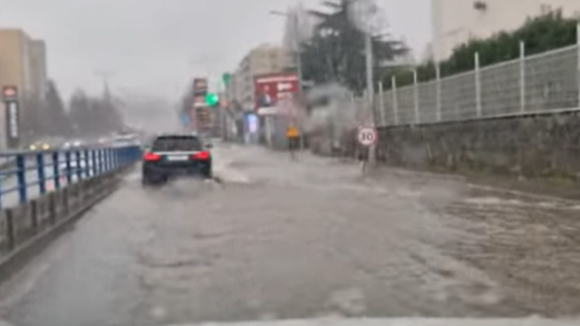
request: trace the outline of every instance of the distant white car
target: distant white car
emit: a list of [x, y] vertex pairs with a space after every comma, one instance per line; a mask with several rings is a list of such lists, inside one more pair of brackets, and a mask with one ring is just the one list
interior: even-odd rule
[[132, 134], [129, 134], [125, 135], [118, 135], [114, 137], [112, 145], [114, 147], [138, 146], [140, 146], [140, 141], [137, 135]]
[[69, 149], [77, 147], [79, 147], [83, 146], [83, 142], [80, 140], [71, 140], [73, 141], [68, 141], [63, 144], [63, 148], [65, 149]]

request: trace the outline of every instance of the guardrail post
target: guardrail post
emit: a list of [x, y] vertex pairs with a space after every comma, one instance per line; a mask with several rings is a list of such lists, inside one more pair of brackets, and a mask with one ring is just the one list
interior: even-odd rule
[[1, 184], [2, 184], [0, 181], [0, 211], [2, 208], [2, 195]]
[[418, 75], [417, 70], [413, 70], [413, 79], [414, 85], [413, 89], [414, 101], [415, 124], [420, 124], [420, 120], [419, 101], [419, 92]]
[[481, 90], [480, 69], [480, 57], [478, 52], [477, 51], [474, 55], [475, 72], [474, 77], [475, 75], [475, 83], [476, 103], [476, 107], [477, 117], [481, 117], [482, 113], [481, 94]]
[[125, 158], [125, 155], [127, 148], [120, 148], [116, 150], [117, 162], [117, 169], [123, 166]]
[[37, 172], [39, 184], [39, 190], [41, 195], [44, 195], [46, 192], [46, 185], [45, 170], [44, 157], [44, 153], [38, 153], [36, 157], [37, 165]]
[[111, 171], [113, 168], [112, 153], [112, 149], [108, 148], [110, 149], [106, 149], [107, 163], [107, 172]]
[[53, 192], [48, 195], [49, 196], [48, 200], [49, 220], [51, 225], [55, 225], [56, 223], [56, 213], [57, 215], [56, 208], [56, 194], [57, 193]]
[[19, 193], [19, 202], [24, 204], [27, 200], [27, 192], [26, 173], [26, 169], [25, 158], [23, 154], [19, 154], [16, 158], [17, 176], [18, 185]]
[[112, 170], [115, 170], [117, 167], [117, 159], [118, 149], [111, 149], [112, 163]]
[[117, 149], [111, 149], [112, 153], [113, 161], [113, 170], [116, 170], [118, 168], [119, 164], [119, 148], [115, 148]]
[[380, 115], [381, 126], [385, 126], [386, 124], [385, 110], [384, 99], [384, 92], [383, 85], [382, 81], [379, 81], [378, 85], [379, 91], [378, 97], [379, 95], [379, 97]]
[[522, 41], [520, 41], [520, 49], [519, 47], [520, 61], [520, 110], [523, 114], [525, 112], [526, 94], [526, 77], [525, 60], [526, 62], [525, 55], [525, 43]]
[[14, 214], [13, 209], [6, 209], [5, 212], [6, 226], [6, 230], [7, 246], [9, 251], [15, 250], [16, 246], [16, 232], [14, 222]]
[[86, 171], [85, 174], [86, 178], [90, 178], [92, 176], [91, 167], [91, 162], [88, 149], [85, 149], [84, 153], [85, 171]]
[[107, 149], [103, 149], [103, 171], [104, 173], [108, 172], [109, 168], [109, 150]]
[[97, 156], [98, 150], [91, 150], [90, 153], [91, 153], [92, 165], [92, 173], [93, 177], [98, 175], [98, 172], [97, 167], [98, 169], [97, 160]]
[[439, 63], [437, 63], [435, 67], [436, 71], [436, 117], [438, 122], [441, 122], [442, 99], [441, 84], [441, 72]]
[[83, 169], [81, 163], [82, 162], [81, 157], [81, 151], [77, 150], [76, 152], [75, 150], [76, 164], [76, 172], [78, 180], [76, 181], [79, 181], [83, 179], [83, 173], [82, 175]]
[[98, 149], [96, 150], [97, 158], [97, 162], [98, 160], [97, 167], [98, 175], [102, 174], [103, 170], [103, 151], [102, 149]]
[[70, 188], [65, 188], [62, 190], [63, 202], [63, 209], [65, 216], [68, 216], [70, 213], [69, 193]]
[[36, 199], [32, 199], [30, 203], [31, 211], [31, 223], [34, 234], [35, 232], [36, 234], [39, 229], [38, 208], [38, 202]]
[[57, 152], [53, 152], [52, 155], [53, 175], [54, 185], [56, 190], [60, 189], [60, 168], [59, 163], [60, 165], [59, 158], [59, 153]]
[[[580, 24], [579, 22], [577, 26], [576, 37], [577, 35], [576, 43], [578, 59], [577, 66], [577, 75], [580, 80]], [[577, 81], [578, 87], [578, 106], [580, 109], [580, 82]]]
[[65, 154], [66, 173], [67, 183], [67, 185], [70, 185], [72, 182], [72, 176], [71, 157], [71, 152], [69, 151], [68, 150]]
[[398, 105], [397, 90], [397, 85], [396, 78], [397, 77], [393, 76], [391, 81], [392, 83], [392, 93], [393, 99], [392, 97], [393, 104], [392, 102], [394, 118], [395, 125], [399, 125]]

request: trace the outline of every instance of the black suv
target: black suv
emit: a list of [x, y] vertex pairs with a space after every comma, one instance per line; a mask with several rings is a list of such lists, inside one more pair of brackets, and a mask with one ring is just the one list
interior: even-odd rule
[[197, 135], [183, 134], [169, 134], [167, 135], [157, 136], [154, 140], [150, 149], [146, 150], [143, 156], [142, 173], [142, 180], [143, 184], [148, 184], [166, 182], [169, 178], [186, 175], [197, 175], [206, 178], [212, 178], [212, 158], [209, 150], [212, 146], [208, 144], [204, 146], [203, 142]]

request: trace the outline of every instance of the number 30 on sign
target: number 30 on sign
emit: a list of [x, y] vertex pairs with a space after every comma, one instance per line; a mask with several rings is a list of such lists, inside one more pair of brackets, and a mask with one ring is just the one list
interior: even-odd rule
[[376, 144], [378, 136], [377, 133], [376, 129], [368, 127], [361, 127], [363, 128], [359, 128], [357, 136], [358, 140], [359, 143], [364, 146], [370, 146]]

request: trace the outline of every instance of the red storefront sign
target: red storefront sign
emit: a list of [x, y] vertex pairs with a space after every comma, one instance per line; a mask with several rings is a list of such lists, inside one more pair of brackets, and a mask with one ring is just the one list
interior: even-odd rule
[[274, 109], [281, 100], [292, 100], [299, 89], [299, 83], [297, 75], [292, 73], [273, 73], [271, 74], [267, 74], [255, 76], [254, 80], [255, 100], [255, 108], [258, 112], [258, 113]]

